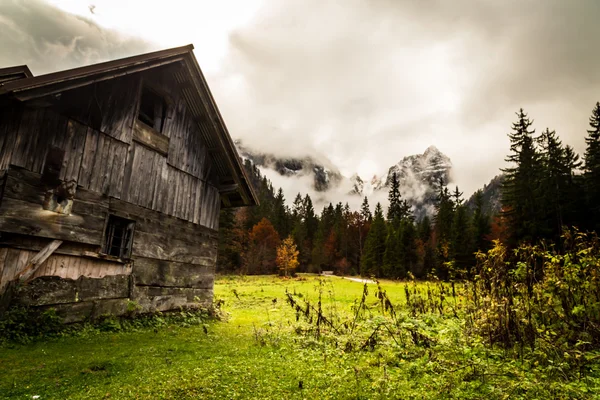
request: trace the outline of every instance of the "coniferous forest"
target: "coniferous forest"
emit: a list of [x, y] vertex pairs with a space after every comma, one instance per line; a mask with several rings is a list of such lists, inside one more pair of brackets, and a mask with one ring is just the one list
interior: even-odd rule
[[236, 210], [222, 210], [220, 222], [219, 272], [238, 272], [248, 274], [269, 274], [278, 272], [276, 257], [277, 248], [285, 238], [291, 237], [297, 246], [299, 265], [296, 272], [317, 272], [331, 270], [340, 275], [357, 274], [382, 278], [409, 278], [424, 279], [431, 275], [443, 279], [472, 277], [477, 262], [476, 253], [489, 251], [497, 242], [514, 249], [523, 244], [541, 244], [559, 254], [564, 250], [563, 229], [574, 228], [581, 232], [596, 231], [600, 228], [600, 103], [596, 103], [589, 120], [589, 129], [585, 133], [586, 149], [583, 155], [576, 154], [572, 147], [563, 143], [558, 133], [548, 128], [537, 132], [527, 113], [522, 109], [517, 112], [509, 134], [510, 146], [507, 153], [501, 192], [501, 211], [492, 215], [481, 190], [475, 193], [473, 203], [469, 208], [459, 187], [449, 187], [443, 180], [437, 183], [437, 199], [434, 215], [415, 220], [407, 201], [402, 198], [397, 177], [392, 175], [386, 214], [381, 204], [370, 204], [366, 196], [359, 210], [353, 210], [346, 204], [330, 204], [316, 211], [310, 196], [298, 193], [294, 199], [286, 199], [281, 189], [276, 190], [268, 179], [249, 161], [245, 160], [245, 167], [259, 196], [261, 206]]

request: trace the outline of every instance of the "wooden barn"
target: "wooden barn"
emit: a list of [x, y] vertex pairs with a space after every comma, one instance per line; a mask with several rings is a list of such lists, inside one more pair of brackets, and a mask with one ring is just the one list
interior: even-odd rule
[[54, 307], [69, 323], [108, 314], [120, 315], [135, 309], [145, 312], [211, 304], [213, 296], [213, 285], [217, 254], [219, 208], [256, 205], [257, 200], [226, 127], [192, 51], [193, 45], [181, 47], [34, 77], [26, 66], [0, 69], [0, 293], [4, 310], [9, 303], [41, 308]]

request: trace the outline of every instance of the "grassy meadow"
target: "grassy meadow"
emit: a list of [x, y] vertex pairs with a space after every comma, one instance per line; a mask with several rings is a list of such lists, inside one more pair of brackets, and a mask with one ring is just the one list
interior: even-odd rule
[[[389, 281], [366, 285], [341, 278], [306, 275], [295, 280], [271, 276], [249, 277], [230, 276], [220, 277], [215, 284], [215, 301], [221, 304], [222, 320], [197, 323], [191, 315], [188, 323], [106, 332], [85, 330], [73, 335], [36, 341], [29, 344], [5, 344], [0, 346], [0, 398], [15, 399], [236, 399], [240, 398], [273, 399], [520, 399], [600, 398], [600, 362], [583, 372], [569, 371], [566, 365], [550, 365], [517, 351], [485, 347], [477, 336], [465, 334], [465, 320], [452, 307], [461, 301], [462, 288], [456, 287], [454, 297], [450, 286], [437, 283], [408, 284]], [[429, 298], [444, 298], [438, 311], [435, 301], [419, 306], [415, 298], [425, 299], [429, 290]], [[411, 300], [412, 308], [407, 305], [407, 293]], [[422, 306], [422, 313], [411, 312]]]

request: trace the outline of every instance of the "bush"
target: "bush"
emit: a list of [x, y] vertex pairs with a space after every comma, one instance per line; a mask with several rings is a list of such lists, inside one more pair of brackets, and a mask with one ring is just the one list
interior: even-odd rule
[[26, 343], [35, 338], [47, 336], [55, 336], [63, 332], [65, 328], [61, 318], [57, 316], [53, 307], [42, 312], [24, 307], [13, 307], [5, 312], [0, 319], [0, 341], [8, 341], [22, 343]]
[[586, 234], [574, 230], [563, 232], [564, 252], [559, 254], [542, 246], [523, 245], [511, 252], [499, 242], [485, 254], [478, 253], [477, 275], [469, 290], [469, 314], [473, 329], [489, 342], [509, 347], [515, 345], [543, 348], [548, 352], [559, 356], [580, 358], [584, 350], [600, 348], [600, 242], [596, 235]]

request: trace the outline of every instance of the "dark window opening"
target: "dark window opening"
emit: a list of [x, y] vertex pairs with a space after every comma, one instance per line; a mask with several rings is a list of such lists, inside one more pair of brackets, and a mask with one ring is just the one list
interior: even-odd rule
[[129, 259], [131, 255], [135, 222], [130, 220], [112, 215], [110, 215], [107, 224], [105, 236], [105, 240], [104, 253], [113, 256], [123, 259]]
[[166, 114], [166, 103], [164, 98], [152, 90], [146, 87], [144, 87], [142, 91], [138, 119], [147, 125], [153, 128], [158, 132], [162, 132], [162, 130]]

